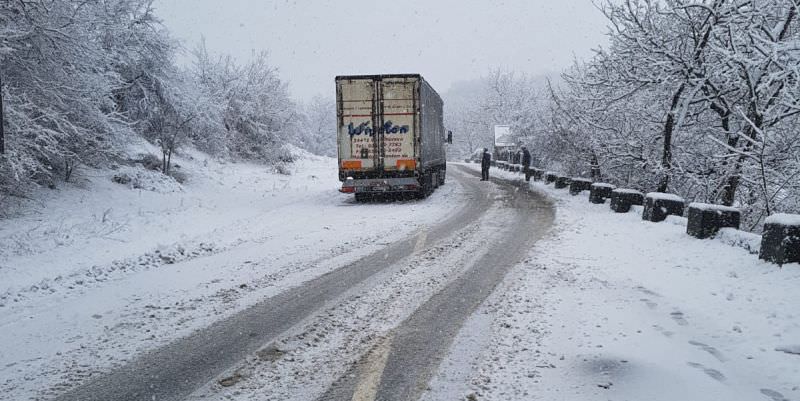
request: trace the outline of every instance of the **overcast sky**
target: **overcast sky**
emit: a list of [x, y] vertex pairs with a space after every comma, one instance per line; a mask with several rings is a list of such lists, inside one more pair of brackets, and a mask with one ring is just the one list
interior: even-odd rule
[[284, 78], [288, 79], [292, 96], [304, 101], [318, 94], [332, 97], [334, 90], [333, 78], [337, 75], [394, 73], [420, 73], [440, 92], [446, 92], [454, 82], [477, 78], [498, 67], [536, 75], [557, 72], [569, 65], [574, 57], [589, 57], [591, 48], [604, 43], [605, 20], [589, 0], [507, 0], [503, 1], [431, 0], [394, 1], [388, 0], [291, 1], [281, 0], [156, 0], [155, 8], [167, 27], [190, 48], [204, 35], [211, 51], [229, 53], [241, 60], [247, 59], [253, 50], [267, 50]]

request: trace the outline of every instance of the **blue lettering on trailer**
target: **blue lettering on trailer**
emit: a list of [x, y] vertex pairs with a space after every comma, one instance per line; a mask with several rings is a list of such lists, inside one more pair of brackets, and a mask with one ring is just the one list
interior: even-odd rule
[[[348, 134], [352, 137], [358, 135], [374, 136], [375, 132], [371, 126], [371, 121], [367, 121], [355, 126], [352, 122], [348, 124]], [[402, 125], [402, 126], [393, 124], [391, 120], [385, 122], [383, 126], [379, 130], [380, 133], [393, 134], [405, 134], [410, 131], [410, 127], [407, 125]]]

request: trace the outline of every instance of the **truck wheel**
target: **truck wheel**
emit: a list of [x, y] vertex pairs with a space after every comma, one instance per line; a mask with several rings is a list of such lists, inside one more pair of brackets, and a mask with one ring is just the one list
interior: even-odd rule
[[431, 175], [425, 173], [421, 178], [421, 186], [416, 196], [420, 199], [424, 199], [428, 197], [432, 192], [432, 188]]
[[370, 199], [370, 195], [366, 193], [357, 193], [356, 192], [355, 197], [356, 202], [362, 203], [366, 202]]
[[440, 170], [438, 175], [439, 179], [439, 186], [445, 185], [446, 175], [446, 169], [441, 169], [443, 170]]
[[431, 195], [434, 191], [436, 186], [435, 185], [436, 176], [435, 173], [433, 173], [428, 175], [426, 180], [427, 184], [427, 190], [426, 197]]

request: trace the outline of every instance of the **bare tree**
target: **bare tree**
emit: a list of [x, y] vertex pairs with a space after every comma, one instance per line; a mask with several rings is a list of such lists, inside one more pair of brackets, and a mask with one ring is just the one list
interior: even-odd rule
[[579, 62], [563, 74], [563, 83], [550, 89], [549, 104], [539, 110], [545, 126], [536, 139], [547, 151], [542, 156], [546, 164], [574, 172], [589, 171], [617, 184], [679, 193], [689, 199], [739, 206], [745, 210], [745, 220], [754, 228], [763, 217], [775, 211], [800, 211], [799, 135], [797, 128], [800, 123], [800, 56], [797, 0], [739, 1], [700, 0], [629, 0], [621, 2], [604, 2], [601, 7], [611, 23], [609, 48], [596, 50], [595, 56], [583, 63]]

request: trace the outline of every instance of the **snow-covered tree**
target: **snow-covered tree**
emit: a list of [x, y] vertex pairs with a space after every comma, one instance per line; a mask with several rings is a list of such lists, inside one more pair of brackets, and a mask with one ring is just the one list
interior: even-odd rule
[[800, 29], [797, 22], [798, 2], [794, 0], [737, 1], [703, 0], [627, 0], [620, 2], [604, 2], [601, 7], [610, 21], [610, 47], [597, 50], [594, 57], [565, 72], [563, 84], [550, 89], [550, 103], [540, 113], [546, 115], [544, 135], [535, 139], [548, 151], [542, 156], [550, 166], [565, 167], [573, 173], [600, 172], [605, 180], [642, 189], [676, 192], [689, 199], [743, 207], [749, 227], [755, 227], [763, 217], [777, 210], [798, 212], [798, 147], [798, 77]]
[[300, 114], [301, 118], [297, 133], [292, 140], [296, 145], [315, 154], [332, 157], [336, 157], [337, 153], [337, 136], [336, 105], [334, 99], [317, 96], [310, 101], [300, 105]]
[[180, 47], [155, 16], [151, 0], [28, 0], [0, 2], [0, 62], [5, 120], [5, 151], [0, 157], [0, 193], [21, 192], [34, 183], [51, 185], [60, 180], [70, 180], [77, 165], [97, 165], [121, 155], [130, 138], [140, 136], [162, 147], [162, 170], [168, 174], [172, 154], [182, 145], [190, 142], [214, 154], [270, 161], [285, 158], [280, 144], [295, 124], [295, 107], [288, 96], [286, 86], [264, 54], [255, 54], [252, 61], [240, 66], [225, 57], [199, 59], [195, 68], [179, 68], [174, 59]]
[[445, 95], [445, 122], [446, 128], [453, 131], [455, 147], [459, 154], [450, 156], [459, 159], [470, 155], [478, 149], [492, 146], [494, 142], [493, 125], [510, 125], [516, 141], [527, 142], [537, 128], [539, 105], [539, 84], [527, 75], [498, 69], [476, 81], [463, 83]]
[[114, 104], [107, 95], [114, 85], [108, 76], [106, 55], [97, 43], [97, 27], [105, 19], [105, 11], [95, 2], [39, 1], [3, 2], [0, 6], [0, 69], [5, 87], [6, 141], [6, 152], [0, 160], [0, 190], [8, 191], [32, 180], [49, 183], [58, 178], [69, 179], [74, 168], [79, 163], [94, 161], [113, 150], [113, 135], [121, 129], [120, 121], [114, 118]]
[[289, 96], [286, 82], [280, 79], [277, 68], [270, 64], [266, 52], [253, 53], [251, 61], [241, 65], [228, 56], [211, 56], [202, 43], [194, 52], [194, 64], [191, 70], [194, 82], [201, 86], [204, 94], [216, 100], [220, 108], [222, 133], [214, 142], [214, 147], [223, 148], [226, 154], [240, 158], [270, 162], [288, 159], [283, 145], [297, 130], [299, 117], [296, 106]]

